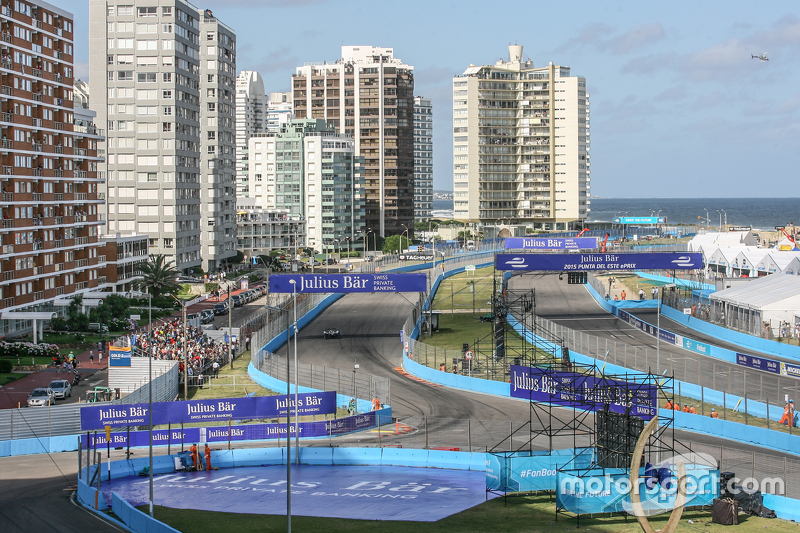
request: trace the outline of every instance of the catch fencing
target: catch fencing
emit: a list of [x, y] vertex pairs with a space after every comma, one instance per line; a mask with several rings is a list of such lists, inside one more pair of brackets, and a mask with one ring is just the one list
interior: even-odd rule
[[[323, 391], [335, 390], [338, 394], [363, 399], [378, 398], [381, 404], [391, 405], [390, 384], [389, 378], [375, 376], [355, 370], [351, 371], [305, 363], [298, 363], [296, 368], [293, 364], [291, 370], [291, 383], [299, 383], [299, 387], [306, 387]], [[286, 355], [267, 352], [263, 349], [253, 356], [252, 362], [257, 369], [276, 379], [285, 380], [287, 375], [287, 362]]]

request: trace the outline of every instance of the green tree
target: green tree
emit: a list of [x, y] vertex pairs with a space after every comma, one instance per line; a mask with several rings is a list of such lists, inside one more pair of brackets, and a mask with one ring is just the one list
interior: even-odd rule
[[410, 242], [406, 236], [402, 235], [393, 235], [386, 238], [383, 244], [382, 251], [387, 254], [396, 253], [408, 249]]
[[141, 266], [141, 271], [142, 277], [136, 284], [136, 288], [143, 292], [150, 292], [154, 298], [163, 294], [175, 292], [180, 289], [180, 286], [175, 280], [179, 273], [175, 268], [173, 260], [167, 261], [165, 256], [161, 254], [156, 254], [149, 257], [148, 261]]
[[237, 250], [237, 251], [236, 255], [228, 260], [232, 263], [239, 264], [243, 262], [244, 260], [244, 254], [241, 250]]
[[76, 332], [82, 332], [88, 330], [90, 320], [88, 316], [82, 312], [82, 296], [78, 295], [73, 297], [68, 307], [67, 314], [67, 324], [70, 330]]

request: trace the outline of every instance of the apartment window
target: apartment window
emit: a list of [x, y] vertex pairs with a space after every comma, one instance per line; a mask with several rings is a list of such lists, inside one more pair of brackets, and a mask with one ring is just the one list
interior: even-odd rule
[[137, 73], [137, 81], [140, 83], [156, 83], [156, 77], [157, 73]]
[[157, 106], [137, 106], [137, 115], [142, 116], [157, 116]]
[[138, 7], [138, 17], [157, 17], [157, 7]]
[[107, 15], [110, 16], [115, 16], [115, 6], [107, 6]]
[[157, 89], [148, 89], [144, 90], [139, 88], [136, 92], [137, 99], [142, 100], [153, 99], [157, 99]]
[[162, 7], [162, 16], [172, 16], [172, 8], [171, 6], [169, 7]]
[[[134, 56], [132, 55], [118, 55], [117, 58], [117, 64], [133, 64], [133, 60]], [[108, 57], [112, 57], [114, 56], [110, 56]]]
[[133, 81], [133, 71], [118, 71], [117, 73], [117, 77], [118, 81]]
[[162, 78], [163, 82], [170, 83], [172, 82], [172, 73], [163, 73]]
[[154, 51], [158, 49], [157, 40], [137, 40], [137, 50]]
[[173, 65], [173, 57], [171, 56], [162, 56], [162, 66], [169, 66]]
[[166, 23], [168, 24], [162, 24], [162, 32], [165, 33], [172, 33], [173, 31], [173, 25], [170, 23]]
[[153, 34], [157, 33], [157, 29], [158, 25], [155, 23], [137, 23], [136, 26], [136, 34]]
[[216, 109], [216, 104], [214, 103], [208, 103], [207, 106], [208, 111], [215, 111]]
[[210, 31], [206, 33], [206, 37], [207, 41], [214, 41], [215, 39], [215, 33], [216, 32]]
[[133, 5], [120, 5], [118, 6], [117, 7], [117, 14], [120, 16], [132, 16], [133, 14]]
[[108, 65], [112, 65], [114, 62], [114, 55], [108, 55], [107, 58], [107, 63]]
[[172, 91], [170, 90], [163, 90], [162, 93], [162, 98], [167, 99], [172, 99]]
[[206, 137], [210, 140], [215, 140], [216, 138], [216, 132], [214, 131], [208, 131], [208, 137]]
[[148, 149], [152, 150], [157, 149], [157, 139], [137, 139], [137, 149], [148, 150]]
[[173, 48], [173, 41], [171, 40], [162, 40], [162, 50], [172, 50]]
[[173, 110], [172, 106], [164, 106], [163, 109], [163, 115], [166, 116], [170, 116], [173, 114]]
[[165, 132], [171, 132], [172, 130], [172, 123], [170, 122], [163, 122], [162, 125], [162, 131]]
[[132, 49], [134, 46], [133, 41], [134, 43], [134, 39], [130, 38], [126, 39], [117, 39], [117, 48], [128, 49]]
[[207, 81], [210, 83], [214, 83], [215, 81], [215, 75], [213, 74], [208, 74], [207, 77]]
[[137, 66], [157, 66], [157, 62], [158, 56], [138, 56], [137, 59]]

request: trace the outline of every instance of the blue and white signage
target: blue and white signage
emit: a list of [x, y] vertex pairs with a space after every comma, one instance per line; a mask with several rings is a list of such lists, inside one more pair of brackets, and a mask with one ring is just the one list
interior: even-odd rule
[[793, 364], [772, 360], [740, 353], [736, 353], [736, 363], [746, 367], [796, 378], [800, 378], [800, 366]]
[[124, 347], [110, 346], [109, 351], [109, 365], [115, 367], [131, 367], [131, 347]]
[[613, 219], [613, 223], [618, 224], [661, 224], [665, 223], [665, 217], [656, 217], [650, 216], [648, 217], [616, 217]]
[[498, 270], [551, 271], [593, 271], [677, 269], [681, 270], [703, 268], [702, 253], [679, 252], [652, 252], [646, 253], [547, 254], [497, 254], [496, 266]]
[[524, 238], [505, 238], [504, 249], [543, 250], [554, 249], [563, 250], [598, 249], [597, 237], [567, 238], [549, 238], [528, 237]]
[[609, 404], [610, 411], [636, 416], [644, 420], [648, 420], [655, 416], [657, 408], [656, 387], [647, 383], [628, 382], [564, 371], [553, 371], [546, 369], [512, 365], [510, 375], [510, 397], [526, 399], [530, 401], [545, 402], [555, 405], [597, 411]]
[[[274, 396], [169, 402], [153, 402], [153, 424], [212, 422], [246, 419], [261, 419], [276, 418], [286, 414], [288, 408], [294, 415], [295, 409], [294, 395], [278, 395]], [[149, 425], [149, 403], [91, 406], [81, 408], [81, 430], [102, 429], [106, 426], [130, 426]], [[332, 392], [298, 393], [297, 410], [300, 415], [330, 414], [336, 412], [336, 393]]]
[[269, 277], [269, 292], [274, 293], [324, 293], [381, 292], [425, 292], [427, 288], [427, 275], [420, 273], [405, 273], [403, 274], [274, 274]]

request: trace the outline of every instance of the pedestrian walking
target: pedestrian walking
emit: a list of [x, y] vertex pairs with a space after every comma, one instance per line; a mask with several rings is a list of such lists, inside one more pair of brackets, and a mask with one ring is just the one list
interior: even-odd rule
[[98, 354], [98, 362], [101, 363], [102, 363], [103, 356], [103, 352], [101, 349]]
[[204, 453], [206, 465], [206, 470], [208, 471], [212, 470], [211, 457], [211, 451], [208, 445], [208, 443], [206, 443]]
[[90, 363], [93, 363], [94, 359], [94, 352], [90, 350], [89, 359], [90, 357]]

